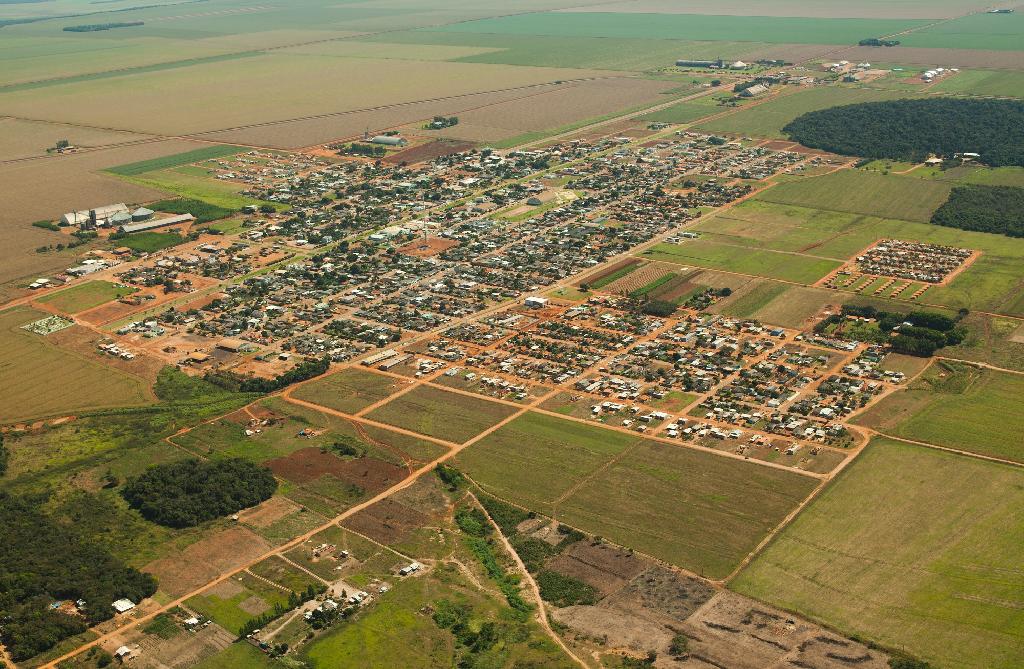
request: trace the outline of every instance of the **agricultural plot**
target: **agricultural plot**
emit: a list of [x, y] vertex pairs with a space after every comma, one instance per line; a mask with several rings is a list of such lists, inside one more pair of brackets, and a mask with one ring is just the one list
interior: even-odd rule
[[186, 152], [118, 166], [110, 168], [106, 171], [122, 176], [137, 176], [145, 173], [188, 165], [199, 162], [238, 154], [245, 150], [243, 147], [223, 145], [214, 145]]
[[829, 87], [802, 89], [794, 92], [787, 89], [777, 97], [696, 126], [700, 131], [781, 138], [786, 136], [781, 129], [797, 117], [809, 112], [836, 106], [911, 97], [913, 93], [860, 88]]
[[943, 349], [939, 354], [959, 359], [979, 362], [1017, 371], [1024, 371], [1024, 324], [1020, 320], [996, 317], [978, 313], [971, 313], [963, 319], [962, 323], [968, 330], [967, 336], [962, 343], [954, 347]]
[[993, 14], [983, 12], [961, 17], [951, 21], [936, 24], [900, 37], [901, 44], [910, 47], [954, 49], [975, 49], [1021, 51], [1024, 37], [1024, 17], [1018, 12], [1007, 14]]
[[681, 102], [681, 103], [644, 115], [641, 119], [648, 122], [657, 122], [675, 124], [686, 124], [709, 115], [716, 113], [716, 110], [706, 105], [689, 102]]
[[710, 576], [724, 576], [779, 520], [815, 486], [815, 480], [801, 475], [737, 461], [594, 426], [588, 426], [540, 414], [527, 414], [478, 442], [457, 457], [458, 465], [489, 492], [667, 561]]
[[995, 96], [1018, 97], [1024, 97], [1024, 73], [1017, 71], [993, 70], [966, 70], [958, 73], [952, 77], [944, 78], [934, 85], [931, 90], [944, 93]]
[[21, 329], [21, 325], [44, 318], [45, 313], [24, 308], [17, 308], [0, 313], [0, 368], [6, 381], [3, 400], [0, 404], [0, 422], [12, 422], [31, 418], [67, 414], [85, 410], [143, 405], [152, 402], [152, 397], [145, 382], [92, 359], [59, 348], [37, 334]]
[[110, 282], [97, 280], [83, 283], [68, 289], [46, 295], [38, 300], [68, 314], [76, 314], [136, 292], [137, 288], [114, 284]]
[[444, 31], [493, 34], [532, 35], [548, 35], [552, 36], [723, 41], [743, 40], [790, 44], [854, 44], [865, 35], [888, 35], [922, 25], [923, 21], [884, 19], [813, 19], [782, 17], [742, 16], [716, 16], [693, 14], [651, 14], [602, 12], [541, 12], [459, 23], [444, 27]]
[[888, 176], [862, 170], [842, 170], [827, 175], [801, 178], [784, 182], [762, 192], [756, 198], [761, 201], [861, 214], [872, 216], [919, 222], [928, 222], [934, 212], [948, 197], [951, 187], [944, 183], [892, 175]]
[[1024, 614], [1019, 605], [1019, 594], [1024, 585], [1019, 567], [1021, 559], [1019, 537], [1024, 530], [1021, 515], [1006, 512], [1024, 503], [1024, 478], [1019, 469], [878, 438], [730, 585], [735, 590], [822, 622], [845, 633], [867, 637], [889, 647], [900, 648], [940, 666], [974, 669], [1009, 669], [1020, 665], [1024, 634]]
[[753, 250], [746, 247], [729, 245], [701, 239], [678, 244], [662, 243], [642, 254], [651, 260], [695, 266], [779, 279], [786, 281], [811, 284], [822, 278], [841, 265], [838, 261], [820, 257], [762, 250]]
[[469, 439], [516, 412], [514, 408], [482, 399], [456, 394], [430, 387], [421, 386], [396, 398], [367, 414], [368, 418], [436, 438], [460, 443]]
[[209, 618], [229, 631], [237, 632], [250, 620], [272, 610], [275, 605], [287, 606], [289, 591], [283, 586], [275, 586], [244, 572], [225, 581], [203, 594], [195, 596], [185, 602], [185, 606]]
[[907, 389], [891, 394], [856, 418], [854, 422], [893, 436], [1024, 462], [1024, 451], [1017, 437], [1024, 427], [1024, 379], [1021, 375], [976, 368], [964, 363], [937, 361]]
[[342, 412], [353, 414], [389, 396], [404, 383], [390, 377], [356, 368], [349, 368], [340, 372], [329, 375], [298, 387], [292, 394], [295, 398], [313, 403]]
[[753, 14], [761, 16], [833, 18], [950, 18], [960, 15], [969, 9], [980, 10], [992, 6], [981, 0], [896, 0], [889, 2], [882, 0], [869, 0], [852, 5], [841, 0], [780, 0], [767, 3], [748, 0], [688, 0], [684, 4], [671, 0], [623, 0], [607, 4], [584, 5], [559, 11], [568, 13], [598, 11], [619, 12], [697, 14], [749, 16]]
[[74, 146], [83, 148], [96, 147], [122, 142], [145, 139], [144, 135], [109, 130], [86, 128], [3, 117], [0, 121], [0, 155], [6, 160], [11, 160], [46, 155], [48, 148], [52, 148], [58, 140], [66, 139]]

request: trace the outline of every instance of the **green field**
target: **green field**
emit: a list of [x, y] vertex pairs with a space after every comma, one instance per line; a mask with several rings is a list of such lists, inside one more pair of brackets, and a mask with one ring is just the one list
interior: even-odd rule
[[109, 168], [107, 171], [121, 176], [137, 176], [145, 173], [189, 165], [199, 162], [238, 154], [247, 149], [242, 147], [225, 145], [214, 145], [186, 152]]
[[719, 16], [691, 14], [616, 13], [612, 12], [575, 12], [569, 13], [537, 12], [459, 23], [444, 27], [445, 31], [507, 35], [548, 35], [562, 37], [582, 37], [724, 41], [756, 41], [772, 43], [813, 44], [854, 44], [865, 35], [888, 35], [921, 25], [924, 21], [875, 19], [816, 19], [752, 16]]
[[1011, 14], [999, 14], [977, 13], [946, 22], [940, 22], [927, 28], [904, 35], [899, 38], [903, 46], [914, 47], [961, 49], [1005, 50], [1016, 51], [1024, 50], [1024, 18], [1018, 10]]
[[704, 104], [700, 104], [692, 102], [682, 102], [672, 106], [643, 116], [643, 121], [679, 124], [689, 123], [693, 121], [715, 113], [719, 110]]
[[918, 222], [929, 222], [934, 211], [948, 198], [951, 187], [945, 183], [893, 175], [882, 175], [870, 171], [854, 170], [842, 170], [821, 176], [798, 178], [781, 183], [759, 194], [756, 198], [763, 201]]
[[860, 88], [831, 86], [827, 87], [800, 89], [793, 92], [786, 88], [778, 97], [697, 126], [697, 129], [709, 132], [729, 133], [780, 138], [785, 136], [782, 130], [789, 122], [806, 113], [835, 106], [910, 97], [913, 93]]
[[1024, 416], [1024, 375], [975, 368], [963, 363], [938, 361], [907, 389], [891, 394], [854, 420], [856, 424], [868, 426], [891, 435], [1023, 462], [1024, 449], [1019, 438], [1021, 421], [1019, 417]]
[[784, 284], [769, 281], [756, 283], [748, 290], [734, 294], [733, 298], [716, 310], [727, 315], [742, 318], [749, 318], [792, 288]]
[[939, 354], [959, 359], [974, 361], [992, 365], [1006, 369], [1024, 371], [1024, 321], [1014, 319], [995, 317], [979, 313], [971, 313], [961, 322], [968, 330], [968, 335], [961, 344], [941, 350]]
[[127, 247], [140, 252], [150, 253], [174, 246], [183, 242], [185, 238], [177, 233], [170, 232], [166, 233], [154, 232], [139, 232], [131, 235], [123, 239], [117, 240], [118, 245]]
[[6, 381], [0, 408], [0, 422], [12, 422], [37, 417], [64, 415], [87, 410], [144, 405], [152, 401], [147, 385], [142, 379], [125, 374], [96, 359], [59, 348], [45, 337], [23, 330], [20, 326], [50, 315], [43, 312], [20, 307], [0, 312], [0, 371]]
[[357, 368], [348, 368], [342, 371], [323, 377], [302, 385], [292, 393], [296, 399], [315, 403], [325, 407], [346, 413], [354, 414], [372, 404], [384, 399], [400, 388], [403, 382], [390, 377]]
[[107, 281], [95, 280], [80, 284], [68, 289], [46, 295], [38, 300], [68, 314], [76, 314], [119, 298], [137, 292], [136, 288], [115, 284]]
[[653, 260], [761, 276], [799, 283], [813, 283], [841, 265], [839, 260], [763, 250], [757, 250], [737, 245], [730, 245], [700, 239], [678, 244], [662, 243], [643, 253], [643, 257]]
[[271, 585], [248, 574], [244, 573], [233, 577], [203, 594], [190, 598], [185, 604], [189, 609], [208, 617], [219, 625], [232, 632], [237, 632], [250, 620], [271, 610], [275, 604], [287, 605], [289, 595], [285, 590]]
[[984, 95], [1014, 97], [1024, 97], [1024, 72], [1008, 70], [966, 70], [948, 78], [943, 79], [933, 86], [930, 90], [954, 94]]
[[194, 669], [259, 669], [276, 667], [277, 663], [269, 659], [264, 653], [245, 641], [241, 641], [232, 644], [226, 649], [194, 666]]
[[1024, 663], [1024, 613], [1020, 595], [1024, 588], [1020, 537], [1024, 534], [1024, 516], [1014, 511], [1024, 505], [1024, 473], [1019, 469], [878, 438], [730, 585], [737, 591], [818, 620], [847, 634], [857, 634], [925, 659], [937, 666], [970, 669], [1012, 669]]
[[457, 456], [457, 465], [487, 491], [600, 536], [713, 578], [725, 576], [817, 483], [813, 478], [645, 439], [641, 437], [530, 412], [498, 430]]
[[464, 442], [516, 412], [515, 408], [482, 399], [453, 393], [426, 386], [420, 386], [368, 413], [367, 418], [410, 430], [425, 435], [458, 443]]

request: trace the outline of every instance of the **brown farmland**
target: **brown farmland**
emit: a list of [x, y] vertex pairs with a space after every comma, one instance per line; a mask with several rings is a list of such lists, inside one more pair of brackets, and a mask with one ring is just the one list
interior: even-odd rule
[[304, 483], [313, 481], [325, 475], [330, 475], [338, 479], [352, 484], [371, 492], [382, 490], [404, 478], [406, 471], [396, 465], [367, 457], [347, 460], [313, 447], [298, 450], [286, 457], [269, 460], [265, 464], [278, 476], [296, 483]]

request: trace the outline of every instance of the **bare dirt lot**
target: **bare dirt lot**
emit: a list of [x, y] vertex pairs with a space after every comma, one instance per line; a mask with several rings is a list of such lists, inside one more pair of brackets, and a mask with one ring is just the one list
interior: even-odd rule
[[425, 525], [429, 520], [429, 516], [414, 509], [408, 507], [389, 498], [371, 506], [346, 520], [343, 525], [380, 543], [389, 545], [397, 543], [407, 537], [410, 532]]
[[397, 164], [404, 162], [411, 164], [433, 160], [440, 157], [463, 152], [473, 148], [474, 143], [462, 141], [436, 140], [392, 154], [382, 160], [387, 163]]
[[437, 255], [448, 249], [458, 246], [459, 242], [455, 240], [432, 237], [416, 240], [397, 249], [399, 253], [406, 255], [417, 257], [428, 257]]
[[624, 549], [608, 544], [593, 544], [588, 541], [581, 541], [574, 544], [547, 564], [546, 567], [582, 581], [595, 588], [604, 596], [622, 587], [631, 579], [637, 576], [650, 566], [650, 562]]
[[235, 569], [269, 551], [271, 544], [250, 530], [240, 527], [232, 527], [202, 539], [182, 550], [174, 552], [145, 566], [142, 570], [154, 574], [158, 580], [162, 591], [173, 596], [182, 595], [214, 579], [222, 573]]
[[311, 447], [298, 450], [287, 457], [269, 460], [265, 463], [278, 476], [297, 483], [305, 483], [317, 479], [326, 474], [358, 486], [367, 491], [377, 491], [385, 488], [404, 478], [405, 470], [395, 465], [372, 458], [362, 458], [347, 460], [322, 451], [318, 448]]
[[255, 507], [239, 512], [239, 522], [258, 528], [265, 528], [282, 519], [300, 508], [299, 505], [284, 497], [275, 496]]

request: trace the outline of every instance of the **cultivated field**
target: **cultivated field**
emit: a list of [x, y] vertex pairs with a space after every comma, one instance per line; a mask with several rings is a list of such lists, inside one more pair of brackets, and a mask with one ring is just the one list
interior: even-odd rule
[[962, 457], [879, 438], [730, 585], [737, 591], [816, 619], [848, 634], [857, 634], [923, 658], [939, 666], [972, 669], [1008, 669], [1019, 666], [1019, 652], [1024, 639], [1024, 615], [1018, 599], [1023, 585], [1018, 538], [1024, 530], [1021, 516], [1007, 511], [1024, 503], [1024, 474], [1017, 468]]
[[1017, 437], [1024, 425], [1024, 376], [971, 367], [966, 364], [938, 361], [929, 368], [922, 377], [906, 389], [892, 394], [855, 419], [855, 423], [874, 428], [886, 434], [989, 455], [1024, 462], [1024, 449]]
[[467, 440], [515, 412], [514, 408], [482, 399], [456, 394], [430, 387], [420, 386], [367, 414], [368, 418], [437, 438], [459, 443]]
[[653, 442], [634, 436], [538, 414], [527, 414], [480, 441], [458, 456], [458, 465], [489, 492], [667, 561], [713, 577], [725, 576], [752, 547], [814, 487], [815, 480], [801, 475], [748, 464], [678, 446]]
[[24, 308], [16, 308], [0, 313], [0, 365], [5, 381], [5, 388], [0, 406], [0, 422], [13, 422], [29, 418], [68, 414], [85, 410], [143, 405], [153, 401], [147, 386], [141, 379], [117, 371], [100, 360], [59, 349], [40, 335], [23, 330], [20, 326], [50, 315], [40, 311]]
[[591, 11], [727, 15], [746, 16], [754, 15], [761, 16], [833, 18], [950, 18], [972, 10], [986, 9], [991, 6], [983, 0], [896, 0], [889, 2], [882, 0], [867, 0], [863, 2], [852, 4], [839, 0], [781, 0], [769, 3], [746, 0], [692, 0], [682, 3], [671, 0], [640, 0], [635, 2], [614, 2], [609, 4], [589, 5], [562, 10], [566, 12], [587, 12]]
[[730, 245], [699, 239], [678, 244], [662, 243], [643, 253], [645, 258], [682, 265], [688, 265], [775, 278], [791, 282], [812, 283], [825, 276], [842, 264], [838, 261], [819, 257], [752, 249], [744, 246]]

